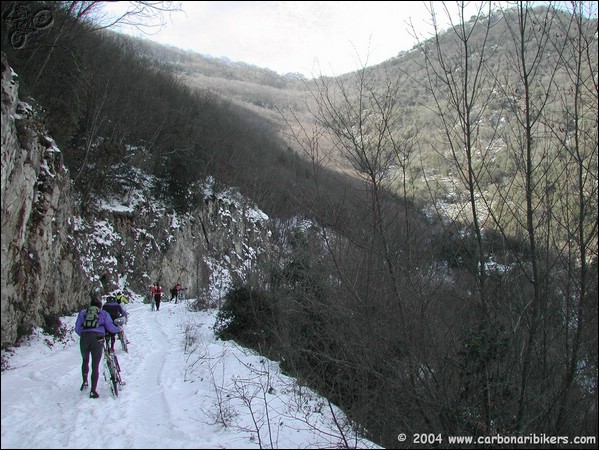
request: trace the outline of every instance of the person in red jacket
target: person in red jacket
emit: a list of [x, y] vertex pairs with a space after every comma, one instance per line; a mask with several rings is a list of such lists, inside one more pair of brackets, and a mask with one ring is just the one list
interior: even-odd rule
[[179, 294], [182, 289], [181, 285], [178, 282], [171, 290], [171, 297], [170, 301], [175, 300], [175, 304], [177, 303], [179, 296]]
[[159, 283], [157, 281], [152, 287], [151, 291], [153, 296], [156, 307], [156, 311], [159, 311], [162, 294], [162, 289]]

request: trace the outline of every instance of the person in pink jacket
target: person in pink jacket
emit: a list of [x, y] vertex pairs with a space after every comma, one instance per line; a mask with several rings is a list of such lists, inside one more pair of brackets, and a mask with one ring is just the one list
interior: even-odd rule
[[90, 398], [98, 398], [97, 387], [99, 375], [99, 366], [103, 351], [104, 337], [107, 333], [117, 333], [122, 330], [115, 325], [109, 313], [102, 309], [102, 300], [98, 297], [93, 296], [88, 308], [79, 312], [75, 326], [75, 331], [80, 337], [80, 350], [82, 357], [82, 372], [83, 382], [80, 389], [82, 391], [88, 387], [89, 358], [91, 353], [92, 366]]

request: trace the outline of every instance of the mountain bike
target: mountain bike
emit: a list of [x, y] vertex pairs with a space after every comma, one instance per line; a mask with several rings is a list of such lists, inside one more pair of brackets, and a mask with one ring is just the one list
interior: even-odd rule
[[105, 359], [104, 377], [109, 383], [111, 391], [114, 397], [118, 397], [119, 390], [124, 384], [120, 374], [121, 370], [116, 354], [110, 351], [110, 344], [108, 339], [104, 339], [104, 361]]
[[121, 327], [121, 331], [117, 334], [119, 340], [120, 340], [122, 347], [123, 350], [128, 353], [128, 343], [124, 330], [123, 326], [126, 322], [126, 317], [120, 317], [114, 320], [115, 325]]

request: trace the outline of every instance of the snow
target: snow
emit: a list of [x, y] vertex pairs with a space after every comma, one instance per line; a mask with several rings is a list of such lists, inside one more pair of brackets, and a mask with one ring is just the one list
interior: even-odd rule
[[66, 337], [57, 341], [38, 330], [18, 348], [2, 352], [3, 365], [8, 364], [1, 377], [1, 448], [320, 448], [327, 447], [380, 448], [369, 441], [358, 439], [349, 429], [342, 434], [336, 426], [332, 413], [341, 424], [347, 423], [341, 411], [313, 392], [280, 372], [277, 364], [229, 341], [216, 340], [212, 329], [217, 310], [193, 311], [188, 307], [192, 300], [181, 303], [163, 302], [160, 311], [154, 311], [137, 296], [128, 306], [129, 321], [125, 328], [129, 341], [129, 354], [116, 345], [125, 384], [117, 399], [112, 396], [108, 383], [101, 374], [98, 385], [99, 399], [89, 399], [89, 389], [81, 393], [81, 357], [78, 346], [79, 338], [73, 331], [76, 315], [61, 318]]
[[131, 213], [135, 211], [134, 207], [132, 206], [123, 205], [120, 200], [114, 199], [110, 199], [109, 201], [100, 203], [100, 208], [107, 211], [118, 212], [131, 212]]

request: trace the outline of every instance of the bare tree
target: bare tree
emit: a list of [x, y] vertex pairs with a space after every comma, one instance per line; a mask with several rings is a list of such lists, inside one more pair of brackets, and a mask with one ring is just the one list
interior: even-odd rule
[[597, 218], [598, 206], [597, 177], [599, 137], [598, 132], [598, 103], [596, 19], [597, 5], [591, 3], [571, 2], [568, 16], [557, 15], [560, 20], [552, 37], [552, 46], [560, 56], [563, 78], [555, 84], [560, 108], [551, 115], [547, 114], [546, 122], [559, 157], [555, 159], [553, 170], [556, 174], [551, 190], [556, 199], [552, 204], [551, 246], [559, 256], [554, 277], [559, 280], [564, 301], [564, 321], [568, 324], [562, 337], [566, 363], [556, 395], [559, 406], [555, 422], [557, 432], [564, 433], [580, 425], [580, 433], [584, 430], [586, 418], [579, 407], [581, 403], [597, 410], [597, 384], [589, 386], [587, 381], [597, 374], [597, 317], [596, 312], [597, 284]]
[[[486, 256], [483, 241], [483, 230], [485, 223], [485, 215], [481, 214], [479, 197], [482, 190], [480, 179], [485, 160], [485, 147], [480, 135], [480, 127], [483, 122], [495, 82], [486, 71], [486, 61], [493, 55], [488, 40], [488, 36], [492, 28], [492, 23], [485, 19], [485, 9], [490, 16], [491, 2], [481, 2], [476, 13], [469, 22], [466, 18], [467, 2], [456, 2], [457, 15], [452, 12], [446, 1], [441, 8], [451, 23], [449, 31], [445, 34], [441, 30], [436, 13], [432, 4], [432, 17], [435, 33], [431, 44], [423, 44], [428, 80], [438, 113], [445, 139], [442, 144], [449, 152], [448, 162], [454, 167], [462, 186], [466, 190], [469, 208], [467, 215], [454, 217], [466, 223], [471, 223], [477, 245], [477, 271], [478, 295], [484, 318], [488, 315], [488, 301], [485, 285], [487, 275], [485, 269]], [[455, 51], [449, 53], [449, 48]]]
[[[318, 124], [329, 133], [334, 149], [343, 156], [346, 162], [361, 181], [369, 197], [370, 219], [368, 234], [370, 241], [367, 245], [381, 256], [385, 262], [388, 280], [401, 315], [402, 324], [406, 319], [398, 258], [400, 252], [390, 230], [397, 226], [397, 204], [390, 203], [388, 194], [395, 167], [399, 164], [405, 165], [409, 151], [397, 132], [401, 118], [401, 106], [397, 100], [400, 84], [398, 79], [389, 75], [384, 80], [375, 80], [373, 71], [363, 67], [346, 78], [340, 77], [333, 79], [322, 77], [314, 80], [314, 88], [311, 93], [316, 109], [313, 113]], [[406, 218], [408, 213], [407, 208], [404, 212]]]
[[[464, 361], [479, 361], [468, 372], [480, 386], [480, 401], [485, 433], [495, 427], [522, 433], [529, 431], [570, 431], [597, 405], [590, 394], [596, 391], [596, 351], [588, 351], [597, 338], [587, 332], [586, 323], [598, 321], [589, 303], [597, 291], [595, 279], [597, 252], [597, 101], [595, 24], [575, 6], [571, 16], [552, 6], [534, 10], [529, 2], [515, 2], [515, 8], [503, 12], [501, 22], [487, 4], [488, 14], [481, 11], [466, 21], [465, 2], [457, 2], [460, 17], [445, 34], [437, 32], [432, 40], [422, 44], [429, 75], [429, 82], [449, 150], [448, 154], [468, 195], [469, 213], [458, 216], [473, 227], [477, 258], [476, 277], [482, 313], [476, 317], [481, 331], [462, 338], [468, 349]], [[487, 268], [489, 247], [485, 236], [496, 229], [514, 266], [504, 277], [497, 277]], [[485, 152], [498, 147], [512, 157], [505, 176], [493, 191], [486, 189], [486, 179], [496, 179], [497, 168]], [[497, 23], [507, 30], [501, 44], [508, 49], [501, 67], [492, 59], [486, 37]], [[507, 117], [506, 126], [496, 125], [483, 133], [483, 125], [490, 114]], [[510, 417], [511, 403], [519, 405], [513, 421]], [[449, 57], [451, 47], [459, 49], [459, 58]], [[579, 420], [568, 418], [574, 409]], [[474, 37], [477, 27], [484, 37]], [[468, 385], [457, 385], [466, 392]], [[433, 10], [433, 24], [438, 22]]]
[[[64, 1], [50, 3], [39, 6], [35, 2], [31, 2], [32, 11], [28, 11], [28, 14], [32, 14], [42, 7], [46, 8], [51, 5], [50, 13], [52, 20], [49, 29], [50, 41], [46, 40], [36, 48], [31, 57], [43, 61], [38, 66], [37, 74], [30, 83], [35, 86], [43, 74], [56, 49], [69, 50], [70, 42], [77, 37], [72, 35], [74, 29], [73, 23], [85, 24], [88, 30], [93, 31], [120, 25], [131, 26], [143, 31], [163, 26], [165, 22], [165, 15], [181, 10], [180, 2], [164, 1], [141, 1], [119, 2], [127, 4], [127, 8], [115, 16], [106, 13], [107, 2], [99, 1]], [[22, 7], [17, 4], [23, 2], [14, 2], [13, 8]]]
[[166, 17], [174, 12], [181, 11], [181, 2], [175, 1], [136, 1], [118, 2], [122, 5], [126, 6], [119, 11], [113, 14], [108, 14], [106, 2], [95, 1], [93, 2], [63, 2], [66, 3], [76, 3], [75, 11], [78, 17], [82, 17], [87, 16], [92, 20], [94, 29], [109, 28], [117, 26], [126, 26], [135, 28], [147, 34], [151, 34], [153, 29], [159, 29], [166, 24]]
[[[538, 429], [552, 429], [551, 413], [558, 388], [553, 384], [556, 378], [555, 363], [550, 356], [553, 351], [551, 343], [553, 334], [567, 332], [568, 325], [564, 326], [552, 319], [555, 310], [566, 299], [559, 292], [562, 280], [559, 255], [562, 254], [559, 222], [564, 224], [559, 197], [571, 190], [562, 183], [568, 164], [563, 163], [562, 152], [551, 137], [551, 124], [557, 114], [564, 114], [555, 109], [559, 91], [564, 87], [561, 68], [565, 54], [570, 51], [571, 43], [563, 36], [555, 40], [555, 34], [560, 32], [557, 22], [560, 12], [552, 7], [534, 11], [527, 2], [517, 2], [515, 9], [506, 13], [515, 15], [516, 20], [507, 22], [513, 51], [508, 56], [508, 77], [502, 82], [506, 95], [513, 97], [511, 111], [514, 123], [505, 135], [505, 141], [513, 156], [515, 171], [514, 182], [501, 194], [515, 224], [510, 230], [524, 236], [527, 242], [527, 257], [519, 262], [520, 270], [531, 290], [531, 299], [524, 301], [517, 331], [521, 336], [522, 352], [518, 359], [520, 373], [518, 407], [515, 428], [521, 433], [533, 424]], [[505, 223], [496, 222], [503, 231], [508, 229]], [[523, 198], [523, 203], [518, 203], [517, 198]], [[546, 57], [550, 54], [555, 55], [550, 60]], [[533, 422], [530, 417], [538, 417]]]
[[[487, 281], [488, 275], [486, 267], [487, 254], [483, 233], [487, 216], [481, 210], [481, 195], [483, 191], [481, 180], [486, 161], [485, 153], [487, 148], [481, 137], [481, 129], [496, 83], [487, 70], [486, 64], [493, 52], [488, 40], [492, 27], [492, 22], [484, 19], [491, 14], [491, 2], [481, 2], [476, 13], [469, 21], [466, 17], [467, 2], [455, 2], [456, 11], [451, 10], [448, 2], [443, 2], [440, 8], [451, 23], [448, 32], [442, 32], [434, 4], [430, 4], [434, 35], [432, 39], [421, 44], [425, 57], [425, 65], [428, 77], [427, 81], [434, 100], [444, 139], [441, 143], [443, 154], [448, 154], [447, 161], [454, 169], [461, 184], [456, 186], [466, 190], [468, 208], [452, 218], [470, 226], [475, 244], [473, 259], [478, 263], [471, 270], [475, 272], [476, 287], [475, 296], [480, 312], [477, 316], [478, 328], [481, 339], [489, 339], [495, 332], [495, 325], [490, 312], [490, 302]], [[474, 378], [479, 385], [479, 405], [485, 429], [490, 430], [494, 421], [492, 380], [487, 365], [493, 363], [483, 353]]]

